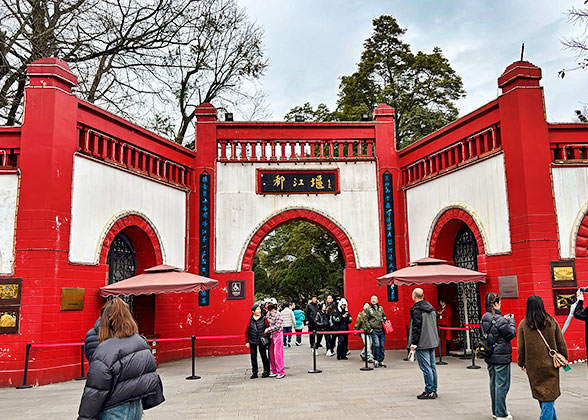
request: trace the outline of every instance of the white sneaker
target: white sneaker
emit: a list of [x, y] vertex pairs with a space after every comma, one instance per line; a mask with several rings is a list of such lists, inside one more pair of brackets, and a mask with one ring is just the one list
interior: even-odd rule
[[498, 417], [494, 415], [493, 416], [494, 419], [499, 420], [513, 420], [513, 417], [510, 412], [507, 412], [507, 417]]
[[328, 351], [326, 355], [326, 356], [331, 357], [333, 357], [335, 353], [334, 351]]
[[279, 375], [275, 373], [272, 373], [268, 376], [271, 377], [276, 377]]
[[281, 379], [285, 377], [285, 376], [284, 374], [280, 374], [276, 376], [276, 379]]

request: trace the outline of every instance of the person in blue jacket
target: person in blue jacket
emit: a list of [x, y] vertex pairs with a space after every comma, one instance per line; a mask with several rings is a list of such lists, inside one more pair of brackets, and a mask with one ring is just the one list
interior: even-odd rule
[[[296, 306], [295, 304], [294, 310], [293, 310], [296, 322], [295, 329], [296, 332], [299, 333], [303, 331], [304, 323], [306, 318], [304, 313], [297, 304]], [[296, 346], [300, 346], [302, 341], [302, 335], [297, 335], [296, 338], [296, 343], [295, 341]]]

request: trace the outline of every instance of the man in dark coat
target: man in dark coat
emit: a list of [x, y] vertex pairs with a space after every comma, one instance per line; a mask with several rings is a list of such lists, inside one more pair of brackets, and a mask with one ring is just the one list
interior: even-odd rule
[[[311, 300], [307, 305], [305, 309], [305, 323], [308, 327], [309, 332], [311, 332], [318, 329], [315, 323], [316, 316], [319, 309], [319, 303], [316, 296], [313, 296]], [[310, 334], [310, 347], [314, 349], [317, 348], [322, 347], [321, 343], [322, 339], [322, 335], [318, 335], [317, 339], [316, 346], [315, 345], [314, 335]]]
[[573, 316], [577, 319], [585, 322], [585, 331], [586, 351], [586, 355], [588, 359], [588, 306], [584, 308], [584, 296], [580, 288], [577, 292], [577, 304]]
[[410, 350], [415, 351], [419, 366], [423, 372], [425, 384], [425, 391], [416, 398], [420, 399], [433, 399], [437, 398], [437, 376], [435, 354], [435, 349], [439, 344], [439, 337], [437, 323], [437, 316], [434, 307], [424, 299], [424, 291], [420, 288], [415, 288], [412, 294], [412, 298], [415, 303], [410, 310], [410, 321], [409, 336]]

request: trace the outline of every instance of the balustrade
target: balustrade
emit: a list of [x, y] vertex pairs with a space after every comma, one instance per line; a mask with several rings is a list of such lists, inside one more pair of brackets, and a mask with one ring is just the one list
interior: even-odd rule
[[588, 162], [588, 143], [552, 143], [550, 146], [552, 158], [552, 162], [557, 163], [573, 163]]
[[142, 174], [160, 180], [188, 188], [190, 187], [192, 174], [190, 169], [182, 165], [155, 154], [149, 152], [122, 140], [108, 136], [90, 128], [84, 127], [78, 127], [79, 133], [79, 144], [78, 151], [91, 156]]
[[374, 139], [361, 139], [359, 140], [219, 140], [217, 157], [220, 162], [245, 162], [292, 161], [302, 162], [323, 161], [346, 161], [375, 160]]
[[443, 172], [457, 167], [496, 152], [501, 149], [501, 144], [500, 129], [499, 125], [495, 125], [456, 142], [446, 147], [402, 168], [402, 182], [404, 186], [416, 183], [423, 180], [437, 175]]

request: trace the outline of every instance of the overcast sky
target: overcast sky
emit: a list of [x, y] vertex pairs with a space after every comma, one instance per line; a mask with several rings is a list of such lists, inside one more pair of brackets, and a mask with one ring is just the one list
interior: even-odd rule
[[436, 46], [440, 47], [452, 66], [463, 79], [466, 97], [457, 103], [461, 116], [470, 112], [498, 96], [497, 79], [507, 65], [519, 59], [521, 43], [525, 42], [525, 58], [542, 68], [548, 121], [572, 121], [573, 111], [588, 104], [588, 71], [581, 70], [568, 72], [564, 80], [557, 77], [558, 70], [575, 67], [577, 60], [573, 53], [562, 48], [561, 39], [581, 33], [581, 28], [568, 22], [565, 13], [572, 5], [582, 6], [584, 0], [496, 0], [490, 1], [464, 0], [460, 1], [406, 0], [239, 0], [252, 20], [265, 30], [265, 51], [270, 65], [260, 85], [266, 94], [272, 120], [282, 120], [285, 114], [294, 106], [309, 102], [314, 106], [324, 101], [332, 110], [336, 103], [340, 76], [354, 73], [362, 51], [364, 41], [372, 32], [371, 20], [383, 14], [390, 14], [396, 18], [400, 26], [408, 30], [403, 40], [411, 45], [413, 52], [420, 50], [429, 53]]

